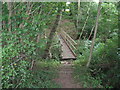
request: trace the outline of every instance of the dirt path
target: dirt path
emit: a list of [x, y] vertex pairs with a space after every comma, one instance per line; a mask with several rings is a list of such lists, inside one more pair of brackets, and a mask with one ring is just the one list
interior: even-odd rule
[[62, 63], [60, 68], [59, 69], [59, 77], [55, 79], [56, 83], [60, 85], [61, 85], [62, 88], [82, 88], [79, 84], [75, 83], [75, 82], [72, 76], [73, 70], [72, 66], [72, 62], [70, 61], [63, 61], [60, 63]]

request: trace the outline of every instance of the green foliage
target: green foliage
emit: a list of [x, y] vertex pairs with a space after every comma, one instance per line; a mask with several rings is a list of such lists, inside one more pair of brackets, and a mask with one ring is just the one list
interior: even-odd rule
[[24, 84], [26, 84], [20, 87], [33, 88], [56, 88], [60, 87], [60, 86], [56, 84], [53, 80], [56, 76], [57, 78], [57, 74], [55, 73], [57, 73], [57, 69], [59, 65], [59, 62], [55, 60], [43, 61], [45, 60], [41, 61], [42, 60], [38, 61], [37, 61], [34, 68], [34, 71], [30, 73], [32, 74], [30, 78], [28, 79], [27, 80]]
[[51, 50], [50, 50], [52, 54], [52, 59], [60, 60], [58, 59], [60, 59], [61, 49], [59, 38], [58, 39], [57, 34], [54, 39], [53, 37], [52, 47], [51, 45]]
[[[78, 55], [78, 57], [77, 58], [81, 60], [88, 60], [89, 55], [90, 51], [91, 41], [89, 40], [80, 40], [82, 41], [78, 42], [78, 46], [79, 45], [81, 46], [77, 48], [79, 49], [76, 50], [76, 52]], [[79, 54], [82, 53], [81, 55]]]
[[[30, 86], [26, 83], [31, 82], [32, 84], [32, 80], [30, 81], [28, 80], [34, 76], [29, 69], [30, 69], [33, 60], [38, 61], [41, 57], [43, 55], [46, 44], [47, 39], [44, 37], [45, 31], [45, 29], [49, 27], [53, 21], [56, 14], [57, 14], [56, 9], [59, 5], [59, 3], [44, 3], [38, 2], [40, 3], [30, 2], [23, 3], [21, 2], [12, 3], [14, 2], [10, 3], [12, 4], [11, 11], [12, 9], [12, 13], [11, 17], [10, 14], [8, 4], [6, 3], [3, 4], [2, 15], [3, 13], [2, 20], [3, 22], [2, 35], [2, 76], [3, 74], [2, 81], [2, 87], [5, 88], [11, 88], [28, 87]], [[35, 87], [49, 87], [51, 86], [50, 80], [45, 82], [44, 85], [40, 84], [41, 83], [44, 81], [42, 79], [41, 82]], [[46, 72], [41, 71], [42, 74], [36, 74], [41, 76], [45, 74], [46, 76]], [[8, 22], [11, 22], [11, 24], [8, 24]], [[56, 56], [56, 57], [58, 60], [58, 56]], [[39, 38], [38, 40], [38, 36], [39, 34]], [[12, 28], [11, 29], [11, 30], [8, 29]], [[49, 74], [48, 71], [47, 74]], [[44, 79], [47, 80], [47, 79], [48, 78]], [[51, 88], [53, 86], [52, 84]]]
[[[6, 65], [2, 66], [2, 76], [3, 74], [2, 81], [2, 87], [5, 88], [17, 88], [19, 86], [23, 85], [30, 76], [31, 76], [28, 69], [27, 70], [28, 64], [29, 63], [25, 61], [21, 61], [18, 63], [13, 63], [9, 65], [5, 66]], [[18, 84], [15, 84], [16, 83]]]
[[117, 40], [118, 42], [118, 38], [119, 37], [115, 36], [111, 39], [108, 39], [106, 42], [106, 44], [102, 43], [98, 43], [98, 47], [96, 44], [94, 51], [93, 52], [93, 59], [91, 65], [91, 69], [95, 72], [97, 72], [93, 75], [97, 77], [98, 76], [103, 80], [103, 84], [104, 86], [108, 86], [119, 87], [119, 64], [118, 66], [119, 60], [117, 52], [118, 44]]
[[118, 39], [117, 35], [114, 35], [111, 39], [107, 39], [106, 43], [102, 43], [97, 41], [98, 43], [95, 44], [93, 52], [93, 56], [91, 62], [90, 67], [87, 71], [86, 69], [86, 65], [88, 60], [89, 54], [89, 50], [88, 52], [89, 45], [87, 40], [84, 44], [82, 42], [82, 47], [77, 50], [80, 50], [83, 54], [78, 56], [78, 59], [74, 62], [75, 66], [75, 76], [77, 81], [77, 78], [80, 83], [82, 81], [83, 86], [86, 87], [104, 87], [106, 88], [119, 87], [119, 67], [120, 69], [119, 65], [120, 61], [119, 63], [119, 58], [117, 52], [118, 54], [117, 48], [118, 50]]
[[59, 67], [60, 62], [54, 59], [49, 59], [51, 60], [43, 60], [36, 63], [36, 65], [40, 67], [41, 68], [46, 68], [51, 69], [51, 70], [56, 68]]
[[[96, 85], [94, 82], [95, 80], [96, 84], [98, 80], [99, 84], [106, 88], [118, 87], [120, 86], [119, 81], [119, 68], [120, 63], [118, 55], [118, 26], [117, 28], [118, 24], [119, 23], [115, 23], [118, 22], [118, 12], [117, 8], [116, 3], [102, 3], [101, 15], [99, 19], [99, 26], [96, 41], [93, 52], [92, 58], [89, 69], [84, 73], [88, 73], [88, 74], [84, 76], [88, 79], [93, 80], [93, 84], [94, 83], [92, 86]], [[89, 52], [90, 48], [91, 41], [87, 40], [83, 41], [82, 39], [79, 43], [78, 41], [80, 48], [79, 46], [77, 51], [76, 51], [78, 55], [77, 61], [75, 63], [76, 66], [81, 67], [81, 68], [86, 66], [90, 51]], [[92, 20], [89, 19], [88, 22], [89, 22], [87, 26], [85, 27], [88, 28], [84, 31], [87, 32], [88, 32], [90, 27], [89, 28], [90, 22], [93, 22], [93, 18], [91, 18]], [[82, 75], [81, 76], [77, 75], [80, 74], [81, 69], [77, 68], [79, 69], [74, 71], [78, 73], [74, 74], [79, 76], [77, 77], [81, 79]], [[91, 13], [93, 14], [90, 17], [94, 16], [96, 12], [96, 10], [95, 9], [90, 12]], [[92, 3], [91, 5], [91, 8], [95, 7]], [[80, 53], [81, 51], [82, 55], [80, 55]], [[85, 84], [90, 84], [86, 82]], [[84, 17], [83, 18], [84, 20]]]
[[101, 85], [102, 83], [101, 79], [92, 77], [90, 73], [87, 71], [85, 66], [82, 65], [85, 65], [86, 61], [82, 60], [77, 60], [73, 63], [75, 64], [74, 67], [74, 77], [76, 81], [77, 79], [78, 83], [79, 81], [81, 85], [85, 88], [101, 88], [104, 86]]

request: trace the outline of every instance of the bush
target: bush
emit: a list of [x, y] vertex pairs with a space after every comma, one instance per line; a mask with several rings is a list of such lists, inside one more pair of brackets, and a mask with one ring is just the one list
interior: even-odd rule
[[33, 88], [56, 88], [60, 87], [60, 86], [56, 84], [53, 80], [56, 76], [57, 78], [57, 74], [55, 73], [57, 73], [57, 69], [59, 65], [59, 62], [55, 60], [45, 60], [47, 61], [43, 60], [42, 61], [40, 60], [36, 62], [35, 65], [33, 73], [32, 71], [33, 76], [29, 79], [30, 83], [29, 81], [27, 85], [26, 86], [26, 87]]
[[[101, 87], [101, 85], [106, 88], [119, 87], [120, 85], [119, 81], [120, 75], [119, 76], [120, 70], [119, 71], [120, 67], [120, 61], [118, 55], [118, 39], [117, 35], [114, 35], [112, 38], [108, 39], [107, 39], [106, 43], [97, 42], [94, 47], [93, 54], [89, 69], [85, 72], [83, 71], [86, 67], [87, 61], [88, 63], [89, 51], [90, 47], [88, 41], [83, 42], [82, 40], [81, 47], [78, 48], [78, 52], [82, 51], [82, 55], [78, 55], [78, 57], [76, 61], [74, 62], [75, 66], [75, 70], [76, 74], [75, 76], [77, 76], [77, 80], [79, 77], [83, 82], [83, 86], [88, 87], [93, 86], [91, 87], [96, 87], [97, 85]], [[85, 73], [83, 74], [81, 76], [81, 73]], [[84, 80], [81, 79], [83, 78]], [[88, 84], [91, 83], [90, 85]]]
[[101, 78], [103, 83], [102, 84], [106, 87], [110, 86], [111, 88], [111, 86], [114, 87], [119, 87], [120, 83], [119, 85], [119, 71], [120, 67], [119, 67], [118, 63], [120, 63], [117, 52], [119, 51], [117, 51], [118, 47], [118, 40], [117, 36], [115, 36], [112, 38], [107, 40], [105, 44], [103, 43], [98, 43], [95, 47], [93, 52], [93, 56], [90, 68], [91, 68], [92, 72], [90, 73], [95, 77], [100, 77], [100, 80]]

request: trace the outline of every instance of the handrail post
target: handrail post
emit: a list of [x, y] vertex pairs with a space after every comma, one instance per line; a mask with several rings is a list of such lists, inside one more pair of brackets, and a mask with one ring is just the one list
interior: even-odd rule
[[69, 47], [75, 56], [76, 56], [75, 52], [77, 44], [66, 32], [61, 30], [60, 35], [62, 36], [66, 43]]

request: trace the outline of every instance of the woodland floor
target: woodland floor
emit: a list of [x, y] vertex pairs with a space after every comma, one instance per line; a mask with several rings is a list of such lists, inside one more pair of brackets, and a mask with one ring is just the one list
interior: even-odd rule
[[73, 66], [72, 68], [73, 64], [72, 66], [72, 61], [61, 61], [61, 65], [59, 69], [59, 70], [58, 74], [59, 72], [59, 77], [55, 79], [55, 82], [61, 86], [61, 88], [83, 88], [80, 86], [81, 85], [75, 82], [73, 76], [72, 77], [73, 71]]

